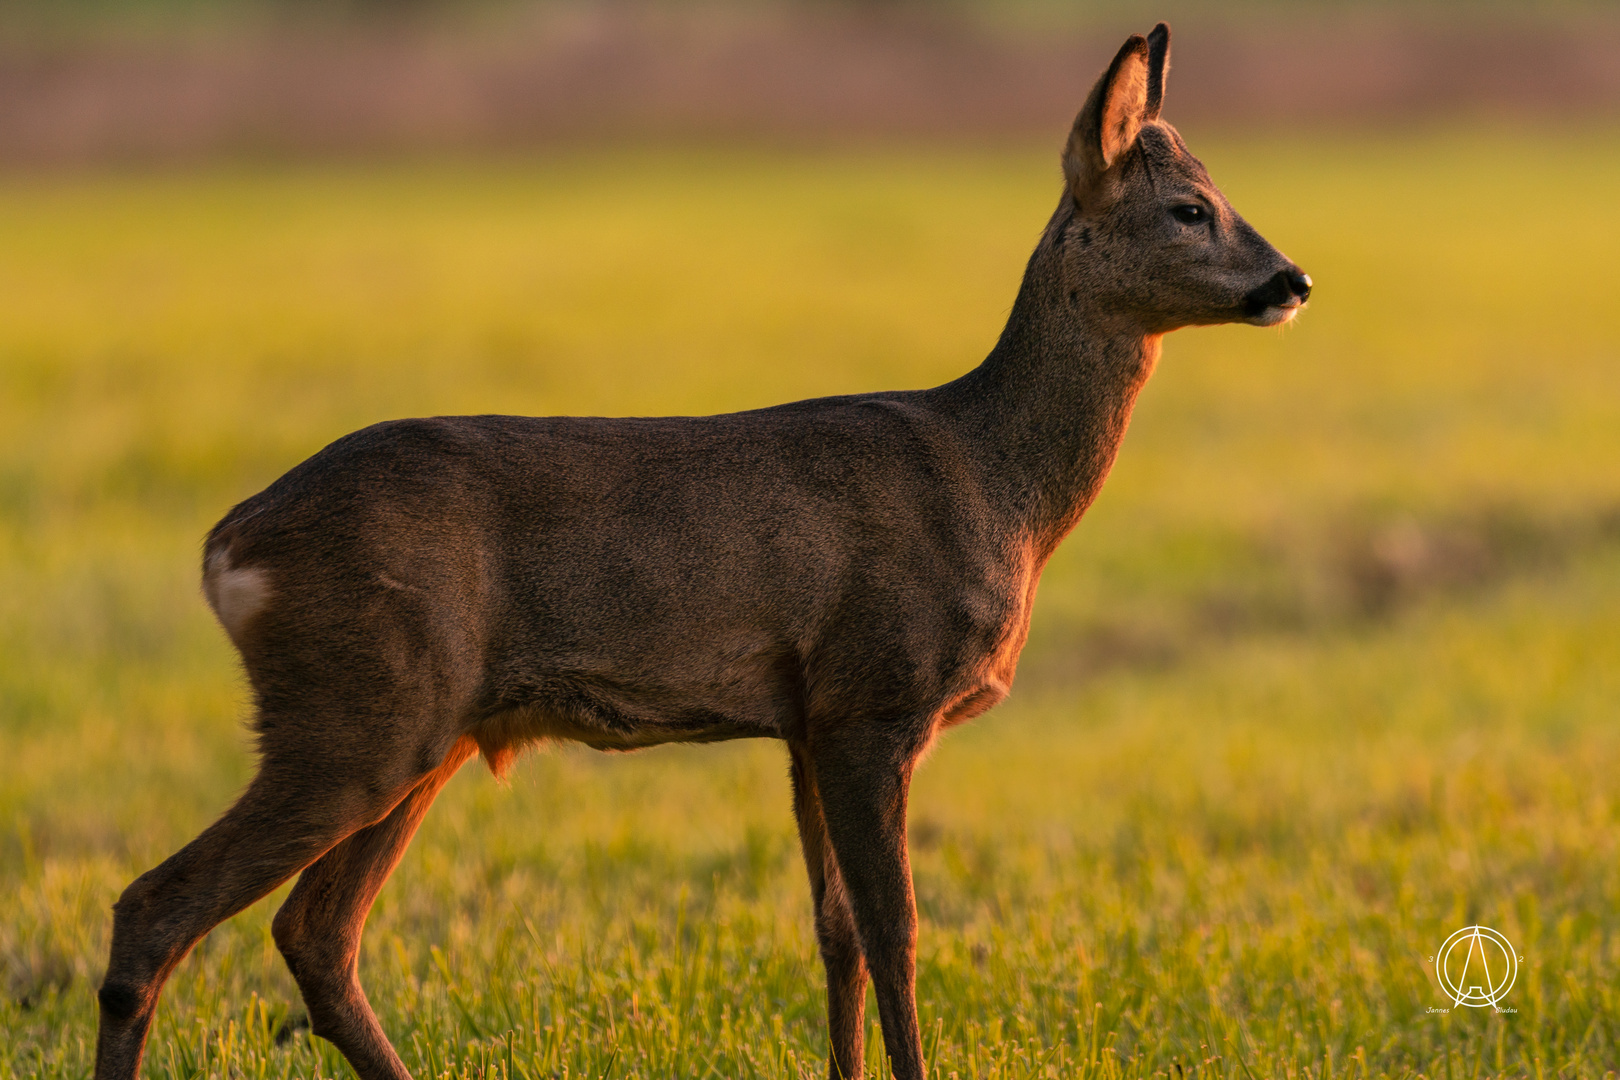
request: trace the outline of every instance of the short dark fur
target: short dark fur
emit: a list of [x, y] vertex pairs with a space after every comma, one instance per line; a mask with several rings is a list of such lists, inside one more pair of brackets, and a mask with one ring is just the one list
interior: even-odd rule
[[[1196, 323], [1282, 321], [1302, 304], [1301, 274], [1234, 213], [1173, 130], [1155, 119], [1169, 47], [1165, 28], [1127, 42], [1081, 112], [1063, 157], [1067, 188], [1032, 258], [1005, 330], [983, 365], [940, 388], [813, 400], [721, 417], [648, 419], [461, 417], [386, 422], [339, 440], [230, 512], [207, 539], [204, 587], [241, 654], [256, 697], [261, 770], [237, 804], [189, 845], [132, 884], [117, 903], [95, 1068], [100, 1080], [134, 1077], [160, 986], [209, 928], [303, 871], [273, 930], [308, 1004], [313, 1032], [334, 1041], [363, 1078], [407, 1076], [361, 992], [355, 964], [366, 913], [442, 784], [479, 750], [498, 772], [525, 741], [564, 737], [605, 749], [753, 737], [785, 740], [828, 987], [831, 1077], [856, 1077], [861, 1067], [865, 984], [873, 979], [894, 1076], [909, 1080], [925, 1075], [914, 1004], [915, 919], [905, 831], [908, 783], [919, 756], [942, 729], [984, 712], [1009, 692], [1042, 566], [1102, 487], [1165, 331]], [[1188, 202], [1207, 207], [1208, 221], [1186, 225], [1170, 213]]]

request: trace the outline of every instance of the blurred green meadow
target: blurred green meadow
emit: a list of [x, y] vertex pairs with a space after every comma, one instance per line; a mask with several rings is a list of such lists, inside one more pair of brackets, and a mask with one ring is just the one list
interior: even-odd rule
[[[1620, 133], [1483, 130], [1242, 139], [1184, 132], [1238, 209], [1317, 279], [1311, 310], [1284, 332], [1231, 327], [1173, 334], [1103, 497], [1048, 568], [1020, 681], [1010, 702], [944, 740], [914, 784], [911, 839], [920, 912], [919, 1009], [935, 1077], [1599, 1077], [1620, 1066], [1620, 316], [1613, 294]], [[1058, 197], [1055, 148], [996, 150], [581, 150], [553, 156], [5, 175], [0, 187], [0, 1077], [87, 1077], [112, 899], [219, 813], [252, 772], [243, 681], [196, 588], [200, 538], [225, 509], [343, 432], [391, 416], [469, 412], [636, 414], [720, 412], [813, 395], [936, 384], [975, 365], [998, 335], [1029, 250]], [[360, 970], [383, 1023], [417, 1077], [799, 1077], [823, 1072], [823, 989], [780, 746], [737, 744], [606, 756], [574, 748], [530, 754], [504, 787], [475, 765], [450, 784], [373, 912]], [[268, 930], [279, 893], [215, 930], [168, 984], [148, 1048], [148, 1077], [349, 1076], [332, 1048], [313, 1038]], [[1429, 960], [1451, 931], [1478, 921], [1505, 933], [1525, 959], [1503, 1013], [1448, 1007]], [[885, 1070], [870, 1009], [869, 1068]]]

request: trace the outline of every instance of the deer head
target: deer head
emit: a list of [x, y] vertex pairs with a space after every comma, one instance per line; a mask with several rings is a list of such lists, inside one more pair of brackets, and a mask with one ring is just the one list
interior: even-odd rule
[[1169, 27], [1161, 22], [1147, 37], [1129, 37], [1095, 86], [1075, 122], [1063, 154], [1067, 206], [1059, 209], [1049, 236], [1061, 259], [1061, 274], [1071, 297], [1084, 297], [1099, 315], [1126, 319], [1150, 334], [1189, 325], [1240, 322], [1266, 326], [1285, 324], [1305, 305], [1311, 291], [1311, 278], [1262, 238], [1230, 205], [1173, 126], [1160, 119], [1169, 55]]

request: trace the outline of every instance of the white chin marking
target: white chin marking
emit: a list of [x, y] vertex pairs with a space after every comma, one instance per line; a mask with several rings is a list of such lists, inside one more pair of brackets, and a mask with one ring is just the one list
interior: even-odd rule
[[1282, 325], [1292, 320], [1296, 315], [1303, 305], [1296, 305], [1286, 307], [1276, 306], [1269, 306], [1260, 314], [1247, 321], [1253, 325], [1267, 327]]
[[252, 567], [237, 568], [230, 565], [229, 555], [221, 550], [209, 558], [204, 578], [205, 594], [218, 619], [232, 640], [239, 643], [243, 631], [255, 616], [265, 608], [270, 595], [268, 575], [263, 569]]

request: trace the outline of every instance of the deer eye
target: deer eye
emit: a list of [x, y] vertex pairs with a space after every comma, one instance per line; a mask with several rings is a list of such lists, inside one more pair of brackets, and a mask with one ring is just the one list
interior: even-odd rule
[[1209, 217], [1207, 210], [1202, 206], [1195, 204], [1185, 204], [1174, 207], [1170, 213], [1181, 223], [1191, 225], [1205, 223]]

